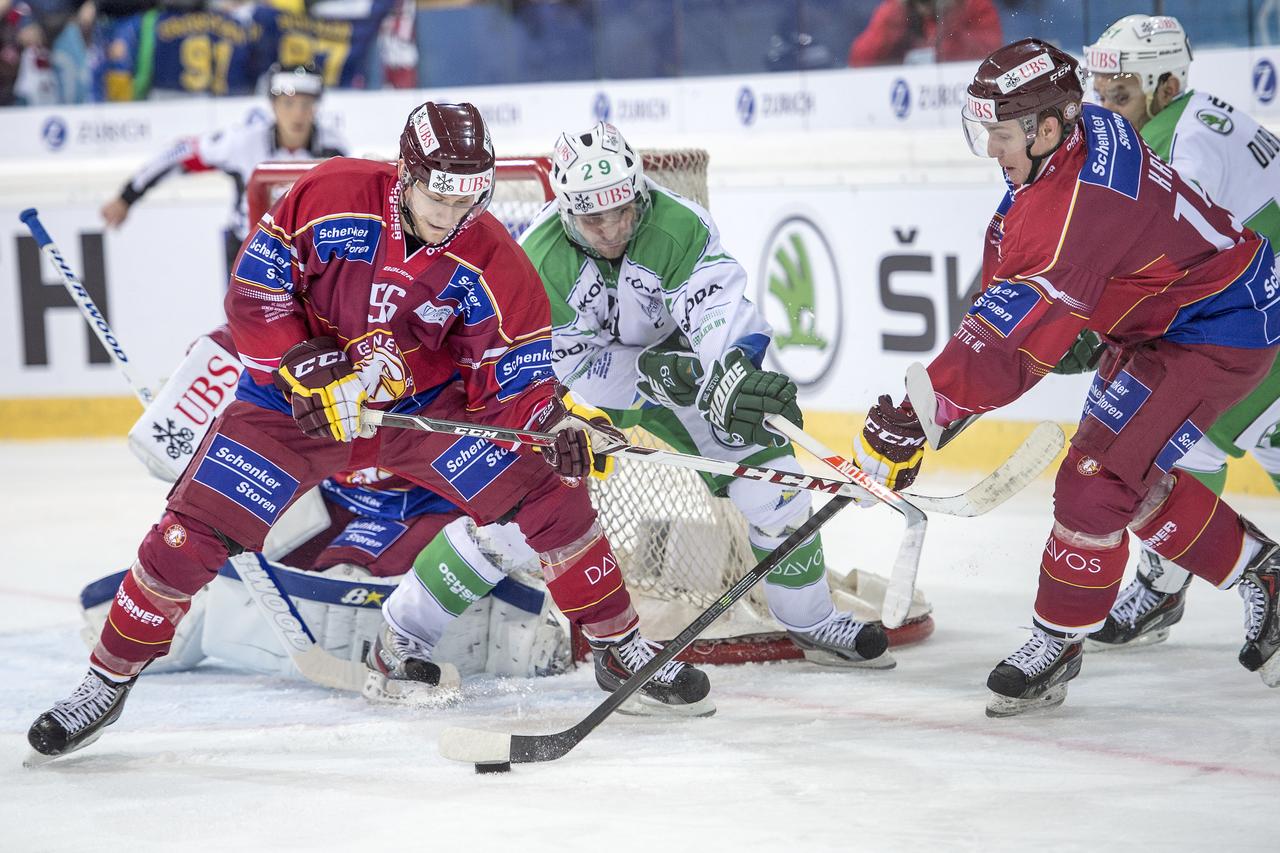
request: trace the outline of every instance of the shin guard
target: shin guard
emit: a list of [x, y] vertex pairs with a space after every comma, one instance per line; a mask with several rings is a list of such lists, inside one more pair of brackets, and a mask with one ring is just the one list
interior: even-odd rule
[[1174, 470], [1174, 486], [1163, 502], [1151, 511], [1143, 514], [1131, 528], [1151, 550], [1220, 588], [1224, 588], [1234, 583], [1244, 564], [1244, 528], [1237, 513], [1190, 473]]
[[1092, 632], [1102, 626], [1115, 599], [1128, 557], [1127, 536], [1121, 531], [1119, 544], [1106, 546], [1086, 541], [1097, 537], [1086, 537], [1069, 532], [1059, 524], [1055, 524], [1043, 551], [1035, 613], [1037, 622], [1049, 629], [1067, 634]]
[[594, 522], [585, 534], [569, 544], [540, 554], [544, 576], [549, 591], [558, 608], [573, 623], [580, 626], [591, 639], [606, 640], [624, 635], [637, 625], [638, 617], [634, 608], [617, 558], [598, 524]]
[[167, 653], [177, 625], [191, 607], [191, 597], [162, 583], [148, 573], [137, 560], [121, 582], [98, 641], [89, 661], [93, 667], [115, 677], [131, 677], [136, 675], [153, 659]]

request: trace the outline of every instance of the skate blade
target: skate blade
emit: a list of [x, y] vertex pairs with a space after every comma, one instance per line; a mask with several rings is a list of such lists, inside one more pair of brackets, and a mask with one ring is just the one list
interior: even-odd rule
[[1098, 642], [1087, 637], [1084, 641], [1084, 648], [1086, 652], [1105, 652], [1137, 649], [1157, 644], [1166, 641], [1170, 633], [1170, 628], [1163, 628], [1139, 636], [1128, 642], [1115, 644]]
[[897, 660], [887, 651], [878, 657], [870, 660], [851, 660], [835, 653], [820, 649], [804, 649], [803, 653], [806, 660], [817, 665], [839, 668], [878, 670], [886, 670], [896, 668]]
[[1067, 695], [1067, 684], [1063, 683], [1052, 687], [1039, 696], [1031, 698], [1017, 698], [1004, 696], [993, 692], [986, 708], [986, 716], [993, 718], [1002, 718], [1020, 715], [1025, 713], [1046, 711], [1062, 705]]
[[388, 679], [379, 672], [369, 669], [361, 693], [368, 701], [379, 704], [395, 705], [426, 710], [434, 710], [449, 707], [461, 701], [461, 681], [458, 671], [451, 663], [440, 664], [441, 670], [440, 684], [435, 686], [415, 681]]
[[618, 713], [633, 716], [704, 717], [715, 715], [716, 707], [709, 696], [695, 703], [683, 704], [667, 704], [640, 693], [630, 697], [617, 708]]

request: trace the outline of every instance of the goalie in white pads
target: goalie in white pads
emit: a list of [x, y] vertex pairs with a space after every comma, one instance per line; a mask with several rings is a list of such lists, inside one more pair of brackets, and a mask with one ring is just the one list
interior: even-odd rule
[[[772, 330], [746, 295], [746, 271], [720, 244], [719, 231], [707, 210], [645, 177], [641, 160], [615, 127], [602, 121], [585, 132], [561, 135], [554, 148], [551, 182], [555, 195], [520, 239], [545, 285], [552, 305], [554, 370], [577, 397], [601, 407], [618, 427], [643, 427], [680, 451], [801, 472], [788, 441], [763, 426], [765, 415], [776, 413], [800, 423], [795, 384], [784, 375], [759, 369]], [[811, 661], [846, 667], [888, 668], [895, 666], [883, 628], [834, 609], [829, 591], [821, 537], [816, 534], [764, 580], [769, 609]], [[429, 651], [431, 637], [466, 604], [459, 594], [480, 595], [496, 581], [481, 565], [464, 578], [441, 579], [420, 559], [417, 579], [407, 579], [383, 610], [394, 631], [412, 637]], [[756, 481], [703, 475], [709, 489], [732, 500], [748, 521], [750, 544], [758, 559], [772, 551], [810, 515], [810, 494]], [[595, 654], [598, 680], [616, 685], [627, 673], [610, 655]]]

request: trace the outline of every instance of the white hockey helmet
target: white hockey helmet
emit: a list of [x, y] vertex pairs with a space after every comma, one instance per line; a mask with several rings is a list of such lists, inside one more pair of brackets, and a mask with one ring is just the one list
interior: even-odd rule
[[556, 198], [561, 219], [570, 238], [580, 245], [589, 248], [590, 244], [579, 228], [576, 217], [600, 214], [634, 202], [636, 207], [635, 224], [639, 224], [650, 206], [650, 196], [644, 176], [642, 159], [630, 146], [616, 127], [606, 122], [599, 122], [589, 130], [575, 134], [562, 134], [555, 144], [551, 160], [551, 186]]
[[1175, 17], [1134, 14], [1123, 17], [1106, 29], [1095, 43], [1084, 48], [1087, 71], [1092, 74], [1132, 74], [1138, 78], [1144, 92], [1149, 98], [1153, 95], [1163, 76], [1169, 74], [1177, 78], [1183, 90], [1187, 88], [1187, 75], [1192, 56], [1189, 40], [1181, 23]]

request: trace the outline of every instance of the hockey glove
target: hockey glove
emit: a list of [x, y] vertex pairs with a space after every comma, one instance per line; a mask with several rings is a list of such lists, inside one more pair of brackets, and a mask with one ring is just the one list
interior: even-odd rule
[[768, 414], [779, 414], [797, 425], [802, 425], [803, 417], [796, 400], [797, 389], [794, 383], [783, 374], [757, 369], [739, 349], [730, 349], [721, 360], [713, 365], [710, 374], [704, 381], [696, 403], [703, 417], [713, 426], [737, 437], [747, 444], [765, 446], [785, 446], [788, 442], [786, 438], [766, 428], [763, 421]]
[[701, 364], [682, 334], [678, 330], [664, 340], [643, 350], [637, 360], [637, 371], [639, 375], [637, 390], [647, 399], [665, 408], [679, 408], [692, 406], [696, 401], [703, 372]]
[[1101, 340], [1098, 334], [1088, 329], [1083, 329], [1076, 340], [1052, 371], [1054, 374], [1074, 375], [1093, 371], [1106, 349], [1106, 345]]
[[609, 452], [629, 443], [622, 432], [613, 426], [611, 420], [603, 411], [581, 403], [566, 393], [562, 399], [558, 394], [536, 415], [531, 426], [556, 435], [555, 445], [540, 448], [543, 460], [565, 480], [576, 481], [587, 475], [603, 480], [612, 474], [616, 464]]
[[891, 489], [899, 491], [910, 486], [916, 478], [923, 456], [925, 435], [917, 417], [907, 401], [901, 406], [894, 406], [890, 396], [882, 395], [868, 413], [861, 436], [854, 442], [855, 461], [863, 471]]
[[357, 437], [367, 437], [373, 435], [373, 427], [361, 427], [360, 416], [367, 394], [351, 363], [334, 338], [318, 337], [295, 345], [286, 352], [273, 376], [274, 384], [291, 400], [293, 415], [303, 433], [312, 438], [348, 442]]

